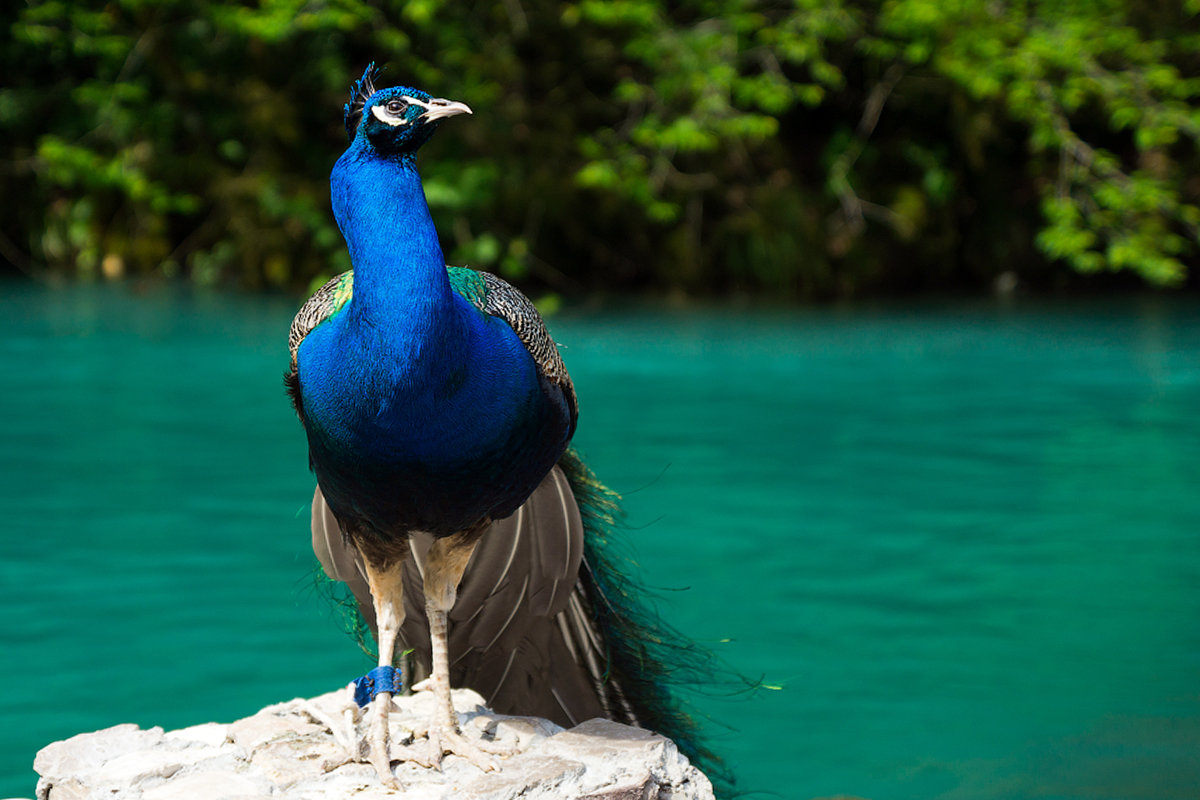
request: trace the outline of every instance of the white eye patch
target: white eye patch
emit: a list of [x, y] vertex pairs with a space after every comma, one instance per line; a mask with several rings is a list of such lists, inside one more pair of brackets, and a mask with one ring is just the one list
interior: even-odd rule
[[376, 105], [371, 108], [372, 114], [379, 120], [384, 123], [394, 127], [408, 124], [408, 120], [403, 115], [399, 116], [393, 116], [389, 114], [383, 106]]

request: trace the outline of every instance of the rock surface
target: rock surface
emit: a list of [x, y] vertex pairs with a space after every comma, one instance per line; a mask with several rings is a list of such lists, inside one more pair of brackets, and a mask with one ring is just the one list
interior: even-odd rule
[[[40, 776], [37, 788], [37, 800], [256, 800], [275, 797], [290, 800], [375, 800], [379, 798], [490, 800], [579, 798], [585, 800], [712, 800], [710, 781], [686, 759], [669, 739], [645, 731], [596, 718], [566, 731], [543, 719], [495, 715], [483, 708], [480, 696], [469, 690], [455, 690], [454, 701], [467, 736], [494, 735], [497, 744], [516, 747], [518, 753], [496, 761], [500, 769], [486, 773], [456, 756], [446, 756], [441, 772], [407, 762], [392, 765], [403, 789], [385, 788], [370, 765], [350, 760], [347, 750], [353, 746], [347, 689], [308, 699], [298, 699], [265, 708], [252, 716], [230, 724], [210, 723], [168, 732], [126, 724], [53, 743], [38, 752], [33, 766]], [[390, 716], [393, 743], [402, 743], [429, 718], [433, 697], [420, 693], [396, 700], [398, 710]]]

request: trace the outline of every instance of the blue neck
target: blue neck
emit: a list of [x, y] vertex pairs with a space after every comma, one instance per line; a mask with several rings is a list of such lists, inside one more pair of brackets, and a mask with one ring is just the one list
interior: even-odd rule
[[388, 160], [382, 157], [359, 140], [340, 157], [331, 175], [331, 190], [334, 215], [347, 243], [354, 269], [354, 288], [348, 316], [357, 322], [370, 317], [377, 328], [384, 322], [391, 336], [426, 333], [453, 311], [452, 294], [439, 242], [412, 155]]

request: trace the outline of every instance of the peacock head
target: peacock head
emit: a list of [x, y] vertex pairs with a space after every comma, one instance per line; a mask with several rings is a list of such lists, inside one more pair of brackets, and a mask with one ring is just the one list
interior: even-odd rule
[[423, 91], [406, 87], [394, 87], [376, 90], [373, 82], [381, 72], [372, 62], [351, 88], [350, 102], [344, 106], [344, 117], [347, 133], [352, 141], [361, 136], [381, 155], [413, 154], [427, 141], [443, 119], [460, 114], [473, 112], [466, 104], [434, 97]]

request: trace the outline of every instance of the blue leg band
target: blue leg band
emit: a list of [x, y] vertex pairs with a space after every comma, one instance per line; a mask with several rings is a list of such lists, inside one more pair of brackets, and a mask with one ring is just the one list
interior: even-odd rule
[[359, 707], [365, 707], [380, 693], [387, 693], [398, 694], [402, 688], [401, 673], [399, 669], [391, 666], [382, 666], [374, 669], [364, 676], [355, 680], [355, 690], [354, 699]]

